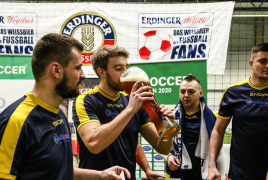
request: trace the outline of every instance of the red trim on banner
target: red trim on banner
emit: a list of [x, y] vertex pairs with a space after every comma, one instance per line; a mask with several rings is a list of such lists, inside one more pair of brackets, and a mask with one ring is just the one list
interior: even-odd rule
[[114, 42], [114, 40], [104, 40], [104, 44], [102, 45], [115, 45]]
[[83, 64], [91, 64], [91, 57], [93, 54], [94, 53], [85, 54], [87, 53], [81, 53], [81, 56]]

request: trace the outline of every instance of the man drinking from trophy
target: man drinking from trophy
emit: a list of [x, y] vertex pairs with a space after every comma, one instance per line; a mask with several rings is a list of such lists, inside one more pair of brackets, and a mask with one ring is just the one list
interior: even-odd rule
[[[136, 160], [136, 151], [139, 132], [149, 142], [156, 151], [163, 154], [167, 154], [171, 151], [172, 138], [163, 138], [159, 139], [158, 133], [154, 124], [149, 121], [150, 117], [142, 106], [145, 101], [155, 101], [154, 94], [150, 91], [151, 87], [147, 86], [143, 86], [141, 81], [136, 82], [130, 92], [129, 95], [122, 91], [122, 86], [120, 82], [121, 75], [129, 66], [127, 59], [129, 55], [125, 48], [116, 46], [103, 46], [96, 51], [91, 58], [93, 69], [100, 79], [100, 84], [92, 90], [82, 94], [77, 99], [73, 106], [74, 117], [74, 121], [78, 134], [78, 140], [80, 148], [80, 163], [78, 167], [98, 170], [102, 170], [117, 165], [127, 168], [131, 174], [131, 179], [135, 180]], [[158, 110], [163, 116], [167, 116], [170, 120], [174, 122], [174, 114], [166, 107], [161, 105]], [[148, 175], [145, 170], [147, 177]]]

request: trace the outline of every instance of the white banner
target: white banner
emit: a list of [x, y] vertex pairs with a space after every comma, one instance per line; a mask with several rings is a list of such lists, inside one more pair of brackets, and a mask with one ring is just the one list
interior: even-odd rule
[[[197, 60], [207, 60], [207, 74], [223, 74], [225, 67], [229, 35], [234, 2], [221, 2], [219, 3], [202, 3], [180, 4], [142, 4], [98, 3], [44, 3], [40, 4], [28, 3], [0, 3], [0, 60], [2, 55], [25, 55], [31, 56], [35, 43], [44, 35], [53, 32], [60, 33], [74, 37], [84, 45], [84, 50], [82, 56], [85, 65], [90, 65], [90, 57], [96, 49], [104, 45], [117, 45], [124, 46], [130, 53], [129, 63], [136, 63], [167, 62]], [[85, 66], [84, 69], [88, 77], [95, 75], [91, 66]]]
[[28, 92], [32, 90], [35, 82], [34, 80], [0, 80], [0, 113], [8, 106], [20, 98], [21, 98]]

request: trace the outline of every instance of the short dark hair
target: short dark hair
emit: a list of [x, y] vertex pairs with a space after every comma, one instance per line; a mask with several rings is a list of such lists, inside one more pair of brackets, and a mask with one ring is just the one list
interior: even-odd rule
[[259, 44], [253, 47], [251, 52], [252, 54], [255, 53], [260, 52], [258, 51], [268, 52], [268, 43], [263, 43]]
[[189, 76], [184, 77], [183, 81], [185, 81], [189, 82], [193, 81], [193, 80], [197, 82], [200, 86], [201, 88], [201, 83], [199, 79], [198, 80], [195, 76], [191, 75], [187, 75]]
[[73, 48], [75, 48], [80, 52], [84, 51], [83, 50], [83, 46], [80, 42], [73, 38], [62, 34], [55, 33], [51, 33], [42, 37], [37, 43], [33, 51], [32, 62], [32, 71], [35, 79], [37, 83], [44, 74], [46, 70], [47, 66], [53, 62], [58, 62], [63, 68], [67, 67], [69, 63], [72, 59], [72, 54], [71, 52]]
[[103, 68], [101, 69], [107, 70], [107, 67], [109, 58], [119, 56], [123, 56], [126, 58], [130, 57], [129, 56], [129, 53], [124, 47], [116, 46], [105, 45], [96, 50], [92, 56], [91, 55], [91, 60], [93, 68], [97, 76], [100, 77], [97, 71], [98, 68]]
[[268, 43], [262, 43], [260, 44], [259, 44], [253, 47], [251, 51], [251, 60], [253, 61], [255, 57], [254, 56], [255, 54], [261, 51], [264, 52], [268, 52]]

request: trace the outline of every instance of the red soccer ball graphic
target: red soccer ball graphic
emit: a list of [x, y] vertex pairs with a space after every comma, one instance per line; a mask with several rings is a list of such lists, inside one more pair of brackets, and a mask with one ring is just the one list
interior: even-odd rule
[[139, 38], [139, 55], [141, 59], [146, 60], [155, 60], [164, 59], [165, 55], [172, 49], [172, 43], [171, 45], [172, 39], [172, 37], [167, 33], [163, 31], [156, 30], [152, 30], [145, 33]]

